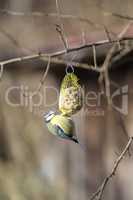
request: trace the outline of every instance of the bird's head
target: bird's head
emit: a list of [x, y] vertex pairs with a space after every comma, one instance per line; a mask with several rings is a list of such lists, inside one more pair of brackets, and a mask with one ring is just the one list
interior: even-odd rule
[[50, 122], [52, 118], [56, 115], [54, 111], [53, 112], [52, 110], [48, 112], [43, 115], [44, 119], [46, 123]]

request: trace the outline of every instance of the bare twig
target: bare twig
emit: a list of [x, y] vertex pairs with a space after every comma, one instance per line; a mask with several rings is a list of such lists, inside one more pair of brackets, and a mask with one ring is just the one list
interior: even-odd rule
[[4, 65], [2, 64], [0, 64], [0, 81], [1, 81], [4, 69]]
[[60, 15], [60, 9], [59, 0], [56, 0], [56, 4], [57, 16], [60, 22], [60, 25], [56, 25], [56, 29], [58, 32], [60, 36], [66, 50], [66, 52], [68, 48], [68, 44], [66, 36], [64, 29], [64, 25], [62, 21], [62, 19]]
[[94, 63], [94, 67], [97, 68], [97, 64], [96, 55], [96, 48], [94, 44], [92, 47], [93, 51], [93, 55]]
[[[37, 88], [34, 92], [34, 95], [37, 95], [40, 91], [42, 87], [43, 86], [48, 74], [48, 72], [50, 68], [50, 65], [51, 59], [49, 56], [46, 69], [39, 83]], [[35, 113], [35, 111], [36, 105], [32, 104], [32, 108], [30, 105], [29, 108], [30, 112]], [[29, 95], [26, 93], [21, 94], [26, 98], [29, 98], [27, 99], [31, 100], [33, 96], [29, 94]]]
[[119, 118], [121, 127], [123, 131], [123, 132], [128, 139], [129, 137], [129, 136], [125, 126], [124, 121], [121, 115], [119, 113]]
[[83, 45], [86, 45], [86, 37], [85, 32], [86, 31], [82, 30], [82, 41]]
[[[124, 120], [119, 112], [115, 111], [118, 113], [119, 121], [121, 127], [125, 137], [127, 138], [125, 139], [129, 139], [129, 137], [128, 132], [125, 125]], [[128, 150], [128, 155], [131, 156], [130, 150]]]
[[[66, 50], [62, 50], [60, 51], [55, 52], [48, 54], [40, 53], [22, 57], [14, 58], [3, 61], [0, 62], [1, 67], [1, 71], [2, 73], [0, 74], [3, 74], [3, 69], [4, 65], [10, 64], [11, 63], [20, 62], [25, 60], [36, 59], [38, 58], [43, 60], [47, 62], [48, 60], [49, 55], [51, 58], [51, 63], [62, 64], [66, 64], [66, 61], [60, 58], [56, 58], [56, 56], [62, 55], [66, 53]], [[91, 65], [90, 65], [83, 63], [72, 62], [71, 64], [76, 67], [87, 69], [98, 72], [104, 71], [103, 69], [105, 66], [105, 62], [104, 65], [102, 68], [95, 68]], [[92, 44], [85, 44], [87, 45], [82, 45], [77, 47], [68, 49], [68, 52], [71, 52], [80, 50], [84, 48], [92, 46]], [[111, 58], [109, 57], [112, 56], [112, 52], [106, 59], [107, 64], [108, 64]], [[102, 44], [102, 40], [100, 43], [94, 43], [95, 46], [101, 44]], [[108, 43], [108, 41], [103, 41], [103, 44]], [[114, 45], [116, 45], [116, 41], [114, 41]]]
[[111, 65], [114, 65], [112, 64], [118, 61], [129, 53], [133, 50], [133, 48], [131, 45], [130, 47], [129, 41], [124, 41], [124, 45], [121, 44], [121, 49], [113, 58], [111, 62]]
[[124, 149], [120, 155], [117, 159], [110, 173], [104, 180], [100, 186], [97, 190], [92, 196], [90, 199], [91, 200], [93, 200], [97, 198], [97, 200], [101, 200], [102, 197], [105, 189], [109, 181], [112, 179], [116, 172], [118, 167], [119, 167], [119, 165], [124, 158], [126, 154], [130, 148], [132, 144], [133, 140], [133, 137], [129, 138], [129, 139]]
[[[66, 49], [62, 50], [48, 54], [41, 53], [17, 58], [10, 59], [3, 61], [0, 62], [1, 70], [1, 77], [3, 73], [4, 64], [5, 65], [12, 63], [23, 61], [23, 60], [36, 59], [38, 58], [47, 62], [48, 62], [48, 58], [50, 55], [51, 59], [51, 63], [62, 64], [66, 64], [66, 61], [60, 58], [56, 58], [56, 56], [62, 55], [66, 53]], [[106, 58], [104, 63], [102, 67], [101, 68], [95, 67], [95, 68], [91, 65], [90, 65], [83, 63], [71, 62], [71, 63], [73, 66], [82, 68], [91, 70], [99, 73], [102, 72], [102, 73], [104, 72], [106, 67], [108, 68], [108, 64], [110, 63], [113, 52], [111, 52]], [[99, 42], [92, 44], [94, 43], [87, 44], [83, 44], [77, 47], [67, 49], [67, 52], [72, 52], [76, 51], [89, 47], [93, 45], [95, 46], [108, 43], [108, 40], [104, 40]], [[124, 29], [122, 32], [118, 37], [119, 37], [119, 41], [127, 41], [123, 39], [122, 38], [126, 32], [129, 27], [131, 23], [129, 23]], [[113, 43], [115, 47], [116, 45], [117, 39], [115, 42], [115, 40], [111, 42]], [[17, 42], [13, 40], [13, 42], [15, 45], [19, 46], [18, 42], [17, 44], [15, 43]], [[108, 79], [106, 80], [107, 84], [105, 85], [109, 85], [108, 83]], [[10, 39], [11, 39], [8, 34], [6, 34], [9, 38]], [[28, 49], [29, 53], [30, 52], [32, 51]], [[108, 94], [110, 93], [108, 90]], [[113, 46], [112, 48], [114, 48]], [[111, 49], [110, 51], [112, 51]], [[107, 79], [107, 76], [106, 77]]]
[[[108, 39], [108, 42], [111, 41], [111, 37], [108, 35], [110, 35], [109, 32], [110, 33], [114, 35], [115, 37], [115, 35], [110, 29], [108, 33], [108, 31], [105, 26], [104, 24], [101, 24], [94, 22], [88, 18], [80, 16], [78, 16], [70, 14], [64, 14], [60, 13], [60, 9], [59, 4], [60, 3], [56, 2], [57, 13], [46, 13], [42, 11], [43, 12], [38, 11], [28, 12], [21, 12], [5, 9], [0, 9], [0, 11], [1, 13], [15, 16], [19, 16], [24, 17], [22, 16], [33, 17], [31, 16], [36, 17], [53, 17], [51, 18], [59, 17], [60, 19], [64, 19], [77, 20], [88, 24], [89, 25], [90, 25], [96, 28], [104, 28], [106, 34]], [[133, 20], [133, 17], [125, 15], [124, 16], [116, 13], [108, 12], [104, 11], [104, 15], [110, 15], [115, 16], [120, 18], [129, 20]]]
[[[2, 66], [9, 64], [23, 61], [33, 59], [41, 58], [41, 60], [48, 62], [50, 56], [51, 58], [51, 63], [60, 64], [65, 64], [65, 65], [69, 62], [65, 60], [63, 60], [63, 59], [52, 56], [51, 55], [53, 54], [43, 54], [39, 53], [39, 54], [30, 55], [30, 56], [21, 57], [10, 59], [3, 61], [0, 62], [0, 65], [4, 65]], [[91, 70], [99, 73], [102, 70], [99, 68], [94, 68], [94, 66], [93, 65], [89, 65], [85, 63], [71, 62], [70, 63], [70, 64], [78, 68], [81, 68]]]
[[123, 29], [120, 33], [117, 38], [118, 38], [118, 41], [115, 43], [113, 45], [110, 49], [109, 52], [108, 52], [103, 64], [102, 67], [103, 72], [101, 76], [104, 76], [105, 83], [105, 87], [107, 99], [108, 105], [111, 105], [112, 101], [111, 103], [111, 96], [110, 87], [109, 72], [109, 66], [111, 62], [111, 60], [118, 44], [119, 47], [119, 39], [121, 39], [125, 34], [130, 26], [132, 22], [129, 22]]
[[46, 69], [41, 79], [37, 89], [36, 92], [36, 93], [40, 91], [42, 86], [43, 86], [45, 80], [47, 76], [48, 72], [50, 68], [50, 66], [51, 58], [49, 56], [49, 58]]
[[131, 20], [123, 29], [118, 36], [119, 40], [120, 39], [123, 37], [124, 37], [125, 34], [133, 22]]
[[100, 87], [98, 88], [100, 88], [100, 92], [104, 92], [105, 89], [104, 84], [104, 77], [103, 72], [100, 72], [98, 79], [98, 82]]
[[122, 15], [117, 13], [105, 11], [104, 14], [107, 15], [115, 16], [116, 17], [127, 20], [133, 20], [133, 17], [132, 16], [124, 15], [126, 14]]
[[[104, 180], [97, 190], [92, 196], [90, 199], [91, 200], [95, 200], [93, 199], [97, 198], [97, 200], [101, 200], [105, 189], [108, 182], [112, 179], [115, 174], [118, 167], [120, 163], [123, 159], [126, 153], [129, 153], [129, 148], [130, 148], [133, 141], [133, 137], [130, 137], [127, 144], [126, 145], [124, 149], [116, 161], [114, 166], [113, 167], [111, 172]], [[109, 105], [111, 106], [112, 104], [110, 94], [111, 96], [110, 89], [110, 85], [109, 72], [109, 66], [114, 53], [116, 48], [118, 44], [119, 43], [115, 43], [110, 49], [108, 53], [102, 66], [103, 72], [101, 70], [100, 75], [100, 77], [103, 82], [103, 77], [105, 81], [105, 87], [106, 93], [108, 104]], [[122, 31], [118, 36], [118, 39], [121, 39], [124, 35], [128, 29], [131, 23], [128, 23], [128, 24]], [[121, 123], [123, 123], [124, 122], [122, 120]], [[125, 132], [125, 128], [124, 126], [124, 130]], [[125, 124], [122, 124], [122, 125], [123, 126]]]
[[103, 26], [106, 34], [109, 41], [110, 42], [112, 42], [111, 36], [109, 36], [113, 33], [111, 32], [110, 34], [110, 32], [106, 26], [105, 25]]
[[56, 24], [56, 31], [59, 33], [61, 40], [62, 41], [65, 48], [66, 53], [67, 52], [68, 46], [68, 45], [65, 38], [64, 34], [61, 27], [59, 26], [61, 25]]
[[[51, 58], [49, 57], [46, 69], [42, 77], [36, 90], [34, 93], [34, 96], [36, 94], [37, 95], [41, 89], [44, 84], [45, 81], [49, 70], [50, 68], [50, 66]], [[32, 109], [32, 113], [36, 112], [34, 111], [36, 110], [34, 110], [36, 106], [35, 105], [31, 105], [33, 106]], [[25, 94], [24, 95], [25, 97]], [[29, 97], [30, 99], [30, 96]]]
[[[6, 9], [0, 9], [0, 11], [1, 13], [10, 15], [17, 16], [26, 17], [24, 16], [31, 17], [53, 17], [51, 18], [60, 17], [61, 19], [65, 19], [76, 20], [89, 24], [87, 25], [90, 25], [96, 28], [102, 28], [103, 26], [102, 24], [96, 23], [85, 17], [73, 15], [71, 14], [63, 14], [59, 12], [55, 13], [49, 13], [34, 11], [36, 12], [18, 12]], [[59, 11], [59, 7], [56, 2], [56, 9], [57, 7]]]
[[111, 105], [111, 99], [110, 95], [111, 97], [110, 86], [109, 74], [108, 70], [109, 72], [109, 67], [111, 59], [116, 48], [117, 44], [115, 43], [111, 48], [108, 53], [102, 66], [103, 71], [102, 76], [104, 77], [105, 83], [105, 87], [107, 99], [108, 105]]

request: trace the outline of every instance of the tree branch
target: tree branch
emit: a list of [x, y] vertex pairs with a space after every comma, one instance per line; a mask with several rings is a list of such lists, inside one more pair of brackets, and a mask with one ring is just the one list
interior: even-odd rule
[[59, 0], [56, 0], [56, 4], [57, 16], [60, 22], [60, 25], [56, 25], [56, 29], [58, 32], [60, 36], [66, 50], [67, 53], [68, 45], [66, 35], [64, 29], [64, 24], [63, 24], [60, 12], [60, 9]]
[[104, 14], [107, 15], [115, 16], [116, 17], [127, 20], [131, 20], [132, 22], [133, 18], [132, 16], [124, 15], [126, 14], [122, 15], [117, 13], [105, 11]]
[[[91, 200], [93, 200], [97, 198], [97, 200], [101, 200], [105, 189], [108, 182], [112, 179], [115, 174], [118, 167], [121, 161], [123, 160], [126, 153], [129, 152], [129, 148], [130, 148], [133, 141], [133, 137], [130, 137], [124, 149], [116, 161], [109, 175], [106, 177], [105, 178], [102, 183], [97, 190], [92, 196], [90, 199]], [[109, 70], [109, 66], [114, 53], [116, 48], [118, 44], [118, 42], [114, 44], [113, 45], [108, 52], [104, 62], [102, 66], [102, 71], [100, 73], [100, 81], [103, 81], [104, 78], [105, 82], [105, 87], [106, 93], [108, 104], [108, 105], [112, 106], [111, 97], [110, 87]], [[130, 26], [131, 23], [128, 23], [121, 32], [118, 36], [118, 39], [121, 39], [124, 35]], [[121, 123], [123, 123], [124, 122], [122, 120]], [[123, 125], [125, 124], [121, 124]]]
[[[67, 64], [68, 61], [66, 61], [60, 58], [56, 58], [59, 56], [66, 54], [66, 50], [61, 50], [59, 51], [47, 54], [43, 53], [41, 53], [30, 55], [27, 56], [14, 58], [2, 61], [0, 61], [0, 79], [2, 78], [4, 67], [5, 65], [17, 62], [19, 62], [32, 59], [38, 59], [38, 58], [43, 60], [44, 61], [48, 62], [48, 57], [51, 57], [51, 63], [58, 64]], [[78, 68], [81, 68], [91, 70], [99, 73], [102, 72], [103, 74], [104, 68], [106, 66], [99, 68], [100, 67], [95, 68], [93, 65], [89, 65], [85, 63], [71, 62], [69, 63]], [[71, 48], [68, 49], [67, 52], [68, 53], [81, 50], [88, 47], [88, 48], [94, 45], [96, 46], [98, 45], [107, 44], [108, 42], [108, 40], [104, 40], [93, 44], [93, 43], [91, 44], [81, 45], [77, 47]], [[116, 45], [116, 42], [118, 41], [112, 41], [112, 44]], [[121, 39], [119, 40], [121, 41], [125, 41], [127, 40]], [[128, 51], [124, 52], [125, 53], [129, 52], [130, 50], [129, 48]], [[112, 59], [111, 64], [113, 61]]]
[[112, 101], [111, 103], [111, 95], [110, 86], [109, 71], [109, 66], [111, 62], [111, 60], [115, 51], [117, 46], [120, 48], [120, 43], [119, 39], [123, 39], [122, 38], [125, 34], [129, 28], [132, 23], [133, 22], [129, 22], [123, 29], [119, 34], [117, 38], [118, 38], [117, 42], [113, 44], [113, 45], [109, 50], [107, 54], [103, 64], [101, 68], [102, 69], [101, 74], [100, 82], [101, 80], [102, 82], [104, 77], [105, 83], [105, 88], [107, 99], [108, 105], [111, 105]]
[[0, 81], [1, 81], [4, 69], [4, 65], [2, 64], [0, 64]]
[[[77, 20], [83, 22], [84, 22], [92, 26], [98, 28], [98, 27], [100, 28], [104, 26], [101, 24], [96, 23], [87, 18], [80, 16], [73, 15], [69, 14], [63, 14], [57, 11], [57, 13], [53, 13], [37, 12], [38, 11], [32, 12], [18, 12], [6, 9], [0, 9], [0, 11], [1, 13], [15, 16], [19, 16], [24, 17], [22, 16], [33, 17], [31, 16], [40, 17], [53, 17], [51, 18], [59, 17], [63, 19]], [[57, 8], [57, 2], [56, 4], [56, 10]], [[59, 6], [58, 7], [59, 9]]]
[[97, 200], [101, 200], [102, 197], [105, 189], [108, 183], [113, 177], [116, 173], [117, 169], [119, 166], [119, 165], [124, 158], [126, 154], [129, 150], [131, 146], [133, 141], [133, 137], [130, 137], [124, 149], [120, 155], [117, 159], [110, 173], [104, 180], [100, 186], [97, 190], [92, 196], [90, 199], [91, 200], [93, 200], [97, 198]]
[[[2, 66], [13, 63], [24, 61], [32, 59], [36, 59], [39, 58], [44, 61], [48, 62], [50, 56], [51, 58], [51, 63], [58, 64], [67, 64], [68, 61], [64, 60], [60, 58], [58, 58], [52, 55], [55, 55], [53, 54], [44, 54], [38, 53], [40, 54], [36, 54], [28, 56], [21, 57], [10, 59], [3, 61], [0, 62], [1, 67]], [[85, 63], [80, 63], [72, 61], [71, 63], [70, 61], [70, 64], [78, 68], [82, 68], [91, 70], [96, 72], [100, 72], [101, 71], [100, 68], [94, 68], [94, 66], [93, 65], [89, 65]]]
[[67, 41], [65, 38], [65, 36], [61, 27], [59, 26], [61, 25], [56, 24], [56, 31], [59, 33], [61, 40], [63, 43], [66, 53], [67, 53], [68, 45], [66, 41]]
[[41, 79], [37, 89], [36, 88], [36, 93], [38, 93], [41, 89], [44, 83], [48, 73], [49, 69], [50, 69], [51, 57], [49, 57], [48, 60], [47, 66], [45, 71]]
[[95, 45], [92, 46], [93, 54], [94, 66], [96, 69], [97, 67], [97, 63], [96, 54], [96, 50]]

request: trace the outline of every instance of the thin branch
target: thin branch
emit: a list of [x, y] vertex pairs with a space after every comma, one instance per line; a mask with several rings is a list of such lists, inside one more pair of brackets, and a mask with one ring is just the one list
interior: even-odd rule
[[[42, 87], [43, 86], [48, 74], [48, 72], [50, 68], [51, 59], [49, 56], [47, 66], [45, 71], [42, 77], [36, 90], [34, 93], [34, 94], [38, 94]], [[33, 105], [32, 109], [32, 113], [33, 113], [35, 112], [34, 108], [35, 110], [35, 105]], [[30, 96], [29, 97], [30, 99]]]
[[107, 99], [108, 105], [111, 105], [111, 96], [110, 87], [109, 72], [109, 67], [111, 59], [115, 51], [117, 44], [116, 42], [110, 49], [108, 53], [102, 66], [102, 70], [103, 70], [102, 76], [104, 77], [105, 83], [105, 87]]
[[[63, 60], [63, 59], [52, 56], [50, 55], [54, 55], [52, 54], [44, 54], [38, 53], [40, 54], [36, 54], [28, 56], [21, 57], [10, 59], [3, 61], [0, 62], [0, 65], [4, 65], [2, 66], [9, 64], [18, 62], [25, 61], [27, 60], [40, 58], [42, 60], [48, 62], [49, 58], [50, 57], [51, 57], [51, 63], [58, 64], [65, 64], [65, 65], [69, 62], [65, 60]], [[99, 73], [102, 70], [99, 68], [94, 68], [94, 66], [93, 65], [89, 65], [85, 63], [71, 62], [70, 63], [70, 64], [78, 68], [81, 68], [91, 70]]]
[[[109, 44], [107, 43], [113, 43], [111, 44], [118, 42], [118, 40], [113, 40], [110, 42], [109, 41], [109, 39], [104, 39], [106, 40], [102, 40], [97, 42], [92, 42], [91, 44], [91, 42], [79, 45], [76, 47], [71, 48], [67, 49], [68, 54], [69, 52], [78, 51], [82, 49], [92, 47], [93, 45], [95, 46], [104, 45]], [[2, 28], [0, 28], [0, 32], [6, 36], [15, 46], [23, 49], [26, 51], [28, 51], [28, 53], [33, 53], [35, 52], [31, 49], [22, 47], [19, 43], [19, 42], [14, 39], [12, 35]], [[62, 50], [54, 52], [50, 54], [44, 54], [47, 56], [57, 56], [62, 55], [66, 53], [66, 49], [64, 50]], [[119, 38], [119, 42], [126, 41], [132, 41], [133, 39], [133, 37], [126, 37], [124, 38]]]
[[116, 66], [114, 64], [118, 61], [119, 61], [128, 54], [132, 51], [133, 51], [133, 47], [131, 41], [127, 40], [125, 40], [120, 43], [121, 49], [118, 51], [117, 52], [113, 57], [110, 63], [109, 68], [111, 68], [112, 66]]
[[[58, 14], [56, 13], [46, 13], [42, 11], [43, 12], [38, 11], [28, 12], [21, 12], [5, 9], [0, 9], [0, 12], [4, 14], [7, 14], [17, 16], [29, 16], [27, 17], [31, 16], [44, 17], [57, 17]], [[133, 20], [133, 16], [119, 14], [117, 13], [106, 11], [104, 11], [104, 15], [108, 16], [107, 15], [113, 16], [127, 20]], [[60, 14], [61, 19], [62, 18], [66, 18], [77, 19], [84, 22], [88, 20], [88, 19], [83, 17], [77, 16], [66, 14]], [[91, 24], [95, 24], [93, 22], [89, 20], [90, 25]]]
[[113, 45], [109, 50], [109, 52], [108, 52], [103, 64], [101, 68], [103, 72], [101, 76], [104, 76], [105, 83], [105, 87], [107, 99], [108, 105], [111, 105], [112, 101], [111, 103], [111, 95], [110, 86], [109, 71], [109, 66], [111, 62], [111, 60], [115, 51], [117, 46], [119, 47], [119, 39], [121, 39], [125, 34], [129, 28], [132, 23], [133, 22], [129, 22], [123, 29], [119, 34], [117, 38], [118, 38], [118, 41], [115, 43]]
[[0, 64], [0, 82], [1, 80], [3, 75], [4, 69], [4, 65], [2, 64]]
[[82, 30], [82, 44], [85, 45], [86, 45], [86, 37], [85, 32], [86, 31]]
[[[51, 18], [59, 17], [60, 19], [64, 19], [77, 20], [88, 24], [89, 25], [90, 25], [96, 28], [104, 28], [106, 34], [108, 39], [109, 39], [108, 42], [111, 41], [111, 38], [108, 33], [108, 29], [107, 31], [106, 28], [104, 24], [100, 24], [92, 21], [88, 18], [80, 16], [69, 14], [64, 14], [60, 13], [60, 9], [58, 2], [56, 2], [57, 13], [46, 13], [42, 11], [43, 12], [38, 11], [28, 12], [21, 12], [5, 9], [0, 9], [0, 11], [1, 13], [10, 15], [17, 16], [26, 17], [24, 16], [31, 17], [53, 17]], [[106, 12], [105, 10], [104, 15], [110, 15], [125, 19], [129, 20], [133, 20], [133, 17], [125, 15], [126, 16], [124, 16], [116, 13]], [[111, 34], [115, 35], [110, 29], [109, 31]]]
[[[129, 139], [128, 130], [127, 132], [126, 126], [123, 119], [121, 115], [117, 110], [116, 112], [118, 113], [119, 121], [121, 127], [125, 137], [127, 138], [125, 139]], [[130, 150], [128, 150], [128, 155], [131, 156]]]
[[[124, 158], [125, 154], [128, 153], [130, 148], [133, 141], [133, 137], [129, 138], [128, 142], [125, 147], [124, 149], [116, 161], [114, 166], [113, 167], [111, 172], [104, 180], [97, 190], [92, 196], [90, 199], [91, 200], [95, 200], [93, 199], [97, 198], [97, 200], [101, 200], [106, 187], [108, 183], [113, 177], [114, 176], [119, 165]], [[106, 96], [107, 96], [108, 105], [110, 105], [111, 107], [112, 104], [110, 96], [111, 96], [110, 89], [109, 69], [109, 66], [114, 53], [116, 48], [118, 44], [118, 42], [114, 44], [113, 45], [110, 49], [108, 53], [102, 66], [103, 72], [100, 72], [100, 78], [103, 82], [103, 77], [105, 81]], [[128, 23], [128, 25], [124, 27], [124, 28], [118, 36], [118, 39], [121, 39], [124, 35], [130, 26], [131, 23]], [[121, 123], [123, 123], [122, 120]]]
[[[28, 56], [27, 56], [16, 58], [11, 59], [3, 61], [0, 62], [1, 68], [1, 77], [3, 73], [3, 69], [4, 65], [16, 62], [19, 62], [25, 60], [34, 59], [38, 58], [43, 60], [47, 62], [50, 55], [51, 59], [51, 63], [60, 64], [66, 64], [66, 61], [62, 59], [56, 58], [54, 57], [62, 55], [66, 53], [66, 49], [65, 49], [63, 50], [62, 50], [48, 54], [47, 53], [45, 54], [43, 53], [35, 54]], [[78, 51], [85, 48], [90, 47], [94, 45], [95, 46], [109, 43], [108, 39], [94, 43], [84, 44], [80, 45], [77, 47], [67, 49], [67, 52], [71, 52]], [[72, 62], [71, 64], [76, 67], [79, 67], [95, 71], [99, 73], [104, 71], [103, 68], [95, 68], [91, 65], [90, 65], [83, 63]], [[121, 38], [124, 35], [130, 24], [129, 24], [124, 31], [123, 33], [122, 31]], [[125, 39], [119, 38], [119, 41], [127, 41], [127, 39], [133, 39], [131, 38], [127, 38]], [[12, 37], [10, 37], [10, 34], [6, 33], [6, 36], [12, 41]], [[13, 43], [18, 46], [20, 46], [19, 42], [18, 44], [13, 38]], [[115, 40], [111, 42], [113, 43], [112, 44], [116, 45], [114, 44], [118, 41], [116, 40]], [[28, 49], [28, 51], [33, 53], [31, 49]], [[2, 33], [5, 33], [3, 31], [2, 29]]]
[[[75, 67], [80, 68], [81, 68], [93, 71], [99, 73], [100, 73], [101, 69], [99, 68], [95, 68], [93, 67], [95, 66], [84, 63], [80, 63], [72, 61], [73, 62], [69, 62], [69, 64]], [[68, 64], [68, 61], [61, 59], [53, 57], [51, 57], [51, 62], [55, 63], [56, 64], [66, 64], [64, 65]], [[44, 60], [48, 59], [46, 57], [45, 56]], [[43, 60], [43, 57], [42, 58]]]
[[111, 36], [109, 35], [113, 34], [114, 36], [114, 33], [110, 32], [106, 26], [104, 24], [103, 28], [104, 26], [104, 30], [107, 36], [109, 42], [112, 42]]
[[68, 46], [68, 45], [65, 38], [64, 34], [61, 27], [59, 26], [61, 25], [56, 24], [56, 31], [59, 33], [61, 40], [62, 41], [65, 48], [66, 53], [67, 52]]
[[[114, 43], [112, 47], [110, 49], [106, 57], [102, 67], [104, 71], [107, 67], [108, 69], [108, 66], [110, 63], [112, 57], [115, 51], [116, 47], [118, 44], [116, 43]], [[128, 23], [120, 33], [118, 36], [119, 41], [123, 36], [124, 36], [131, 24], [132, 23]]]
[[100, 92], [103, 93], [105, 89], [104, 84], [104, 76], [103, 72], [100, 72], [98, 79], [99, 87], [100, 88]]
[[[53, 17], [51, 18], [59, 17], [63, 19], [77, 20], [88, 24], [96, 28], [102, 28], [103, 26], [103, 25], [96, 23], [87, 18], [80, 16], [73, 15], [69, 14], [63, 14], [59, 12], [55, 13], [48, 13], [36, 11], [34, 12], [35, 11], [31, 12], [18, 12], [6, 9], [0, 9], [0, 11], [1, 13], [10, 15], [17, 16], [26, 17], [24, 16], [31, 17]], [[57, 9], [57, 6], [56, 7]], [[59, 6], [58, 7], [59, 9]]]
[[[47, 54], [41, 53], [30, 55], [27, 56], [14, 58], [2, 61], [0, 61], [1, 71], [1, 76], [3, 73], [3, 69], [4, 65], [10, 64], [12, 63], [19, 62], [32, 59], [38, 59], [38, 58], [47, 62], [48, 61], [48, 57], [51, 57], [51, 63], [60, 64], [66, 64], [66, 61], [60, 58], [55, 57], [58, 56], [62, 55], [66, 53], [66, 50], [62, 50], [60, 51], [59, 51]], [[93, 65], [89, 65], [85, 63], [84, 63], [73, 62], [69, 63], [76, 67], [79, 68], [81, 68], [91, 70], [99, 73], [104, 71], [104, 67], [98, 68], [99, 67], [95, 68], [94, 67]], [[86, 44], [88, 45], [83, 45], [73, 48], [68, 49], [67, 53], [68, 52], [71, 52], [78, 51], [85, 48], [90, 47], [94, 44]], [[102, 44], [102, 42], [100, 43], [95, 43], [94, 42], [95, 46]], [[108, 41], [103, 41], [103, 44], [108, 43]], [[116, 41], [112, 42], [116, 45]]]
[[96, 55], [96, 48], [94, 44], [92, 47], [93, 51], [93, 55], [94, 63], [94, 67], [97, 68], [97, 64]]
[[127, 20], [133, 20], [133, 17], [128, 15], [124, 15], [126, 14], [122, 15], [117, 13], [105, 11], [104, 14], [107, 15], [115, 16], [116, 17]]
[[64, 25], [62, 21], [62, 19], [60, 15], [60, 9], [59, 0], [56, 0], [56, 4], [57, 16], [60, 22], [60, 25], [56, 25], [56, 29], [58, 32], [60, 36], [62, 41], [63, 41], [64, 46], [67, 52], [68, 47], [68, 44], [66, 36], [64, 29]]
[[[49, 56], [46, 69], [39, 83], [37, 88], [34, 92], [34, 95], [37, 95], [41, 89], [44, 84], [45, 81], [47, 77], [49, 69], [50, 69], [51, 58]], [[21, 94], [23, 95], [23, 97], [31, 99], [32, 97], [29, 93], [29, 95], [26, 93]], [[36, 107], [33, 103], [32, 108], [30, 106], [29, 110], [30, 108], [30, 112], [35, 113], [35, 107]]]
[[41, 79], [37, 89], [36, 92], [36, 93], [40, 91], [46, 79], [49, 69], [50, 69], [51, 57], [49, 57], [46, 69]]
[[123, 36], [124, 38], [124, 36], [129, 28], [133, 22], [131, 20], [123, 29], [118, 36], [118, 39], [121, 39]]
[[[65, 35], [64, 28], [64, 24], [62, 23], [62, 19], [66, 19], [77, 20], [88, 24], [96, 28], [102, 28], [104, 29], [108, 39], [108, 43], [109, 42], [111, 41], [111, 37], [110, 37], [109, 33], [114, 35], [115, 37], [115, 35], [110, 29], [109, 31], [107, 30], [105, 25], [104, 24], [100, 24], [92, 21], [88, 18], [80, 16], [73, 15], [69, 14], [64, 14], [60, 13], [60, 11], [59, 0], [56, 0], [56, 5], [57, 13], [46, 13], [42, 11], [43, 12], [38, 11], [28, 12], [17, 12], [12, 10], [4, 9], [0, 9], [0, 11], [1, 13], [11, 15], [24, 17], [22, 16], [33, 17], [31, 16], [41, 17], [54, 17], [52, 18], [58, 17], [61, 23], [61, 27], [64, 37], [66, 41], [66, 45], [68, 49], [68, 44], [67, 39]], [[120, 14], [108, 12], [107, 13], [105, 10], [104, 15], [110, 15], [129, 20], [133, 20], [133, 17], [120, 15]]]
[[129, 138], [129, 139], [124, 149], [121, 153], [119, 157], [117, 159], [110, 173], [104, 180], [100, 186], [97, 190], [92, 196], [90, 199], [91, 200], [93, 200], [97, 198], [97, 200], [101, 200], [102, 197], [106, 187], [108, 183], [113, 177], [115, 175], [118, 168], [121, 162], [124, 158], [126, 154], [129, 150], [131, 146], [133, 141], [133, 137]]

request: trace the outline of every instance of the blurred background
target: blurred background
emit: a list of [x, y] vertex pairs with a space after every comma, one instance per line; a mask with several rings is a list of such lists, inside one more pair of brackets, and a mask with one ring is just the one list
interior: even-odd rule
[[[133, 53], [132, 51], [114, 64], [114, 68], [110, 72], [110, 79], [119, 85], [119, 87], [128, 86], [127, 97], [128, 114], [124, 115], [114, 111], [108, 111], [105, 97], [103, 94], [99, 104], [93, 98], [89, 104], [84, 104], [82, 110], [73, 117], [76, 125], [76, 132], [82, 144], [86, 146], [88, 150], [84, 151], [79, 146], [71, 142], [61, 140], [49, 134], [42, 118], [42, 113], [52, 109], [58, 109], [58, 96], [53, 88], [59, 90], [61, 81], [65, 74], [65, 65], [61, 65], [51, 64], [46, 80], [40, 92], [44, 100], [41, 104], [37, 105], [39, 101], [37, 96], [34, 100], [35, 106], [32, 112], [29, 103], [17, 107], [20, 100], [21, 89], [31, 93], [35, 91], [46, 68], [47, 63], [37, 59], [14, 63], [5, 66], [4, 73], [0, 85], [0, 200], [81, 200], [88, 200], [91, 195], [97, 188], [104, 178], [111, 170], [115, 160], [127, 142], [128, 138], [121, 124], [120, 114], [123, 119], [129, 136], [133, 135], [133, 103], [132, 88], [133, 80], [132, 76], [133, 70]], [[3, 11], [4, 10], [29, 13], [34, 12], [57, 13], [55, 0], [0, 0], [0, 61], [41, 52], [49, 53], [64, 49], [55, 25], [60, 23], [58, 18], [54, 17], [25, 15], [23, 16], [10, 14]], [[69, 47], [75, 47], [82, 44], [82, 32], [84, 31], [87, 44], [107, 39], [103, 25], [115, 34], [112, 37], [121, 31], [128, 21], [120, 18], [109, 15], [105, 15], [106, 12], [112, 12], [132, 16], [133, 8], [133, 0], [113, 0], [60, 0], [60, 9], [62, 14], [71, 15], [75, 15], [87, 18], [94, 23], [79, 22], [77, 19], [65, 18], [62, 19], [66, 36], [68, 41]], [[103, 199], [114, 200], [133, 200], [133, 165], [132, 148], [131, 150], [131, 156], [127, 156], [120, 165], [118, 170], [115, 176], [106, 189]], [[75, 72], [78, 76], [84, 89], [85, 93], [91, 92], [95, 93], [97, 97], [100, 93], [100, 89], [98, 81], [98, 74], [84, 69], [75, 69]], [[92, 53], [92, 48], [87, 48], [79, 51], [70, 53], [64, 55], [64, 59], [71, 60], [74, 55], [74, 60], [78, 62], [85, 62], [93, 64]], [[101, 45], [96, 48], [97, 54], [97, 62], [101, 65], [110, 45]], [[122, 97], [120, 96], [114, 100], [118, 107], [122, 106]], [[133, 36], [133, 27], [126, 34], [127, 37]], [[112, 94], [118, 89], [112, 85], [111, 90]], [[13, 104], [12, 106], [7, 100], [7, 95]], [[9, 89], [15, 87], [9, 94]], [[90, 104], [95, 106], [89, 107]]]

